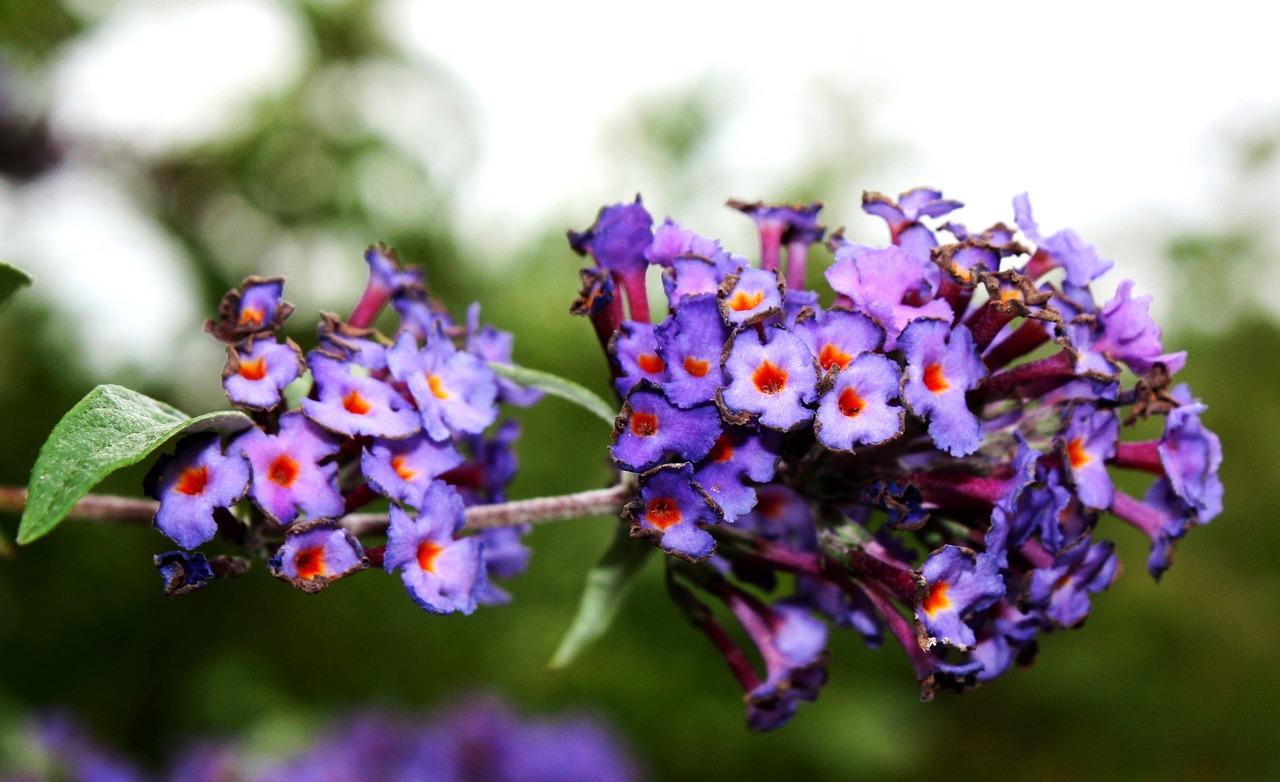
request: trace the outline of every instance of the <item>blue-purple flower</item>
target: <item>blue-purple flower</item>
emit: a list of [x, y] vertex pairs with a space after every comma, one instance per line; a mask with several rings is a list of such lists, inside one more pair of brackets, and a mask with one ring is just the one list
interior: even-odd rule
[[388, 365], [393, 377], [406, 385], [418, 407], [423, 428], [430, 437], [437, 440], [447, 439], [452, 433], [479, 433], [496, 420], [498, 413], [496, 404], [497, 386], [495, 373], [484, 361], [470, 353], [458, 350], [439, 332], [428, 337], [425, 347], [419, 348], [416, 337], [404, 331], [387, 353]]
[[244, 495], [249, 481], [249, 466], [236, 453], [224, 454], [220, 439], [216, 434], [201, 434], [184, 438], [172, 456], [161, 457], [145, 481], [148, 494], [160, 502], [154, 521], [156, 527], [184, 548], [191, 549], [212, 539], [217, 532], [216, 509], [232, 506]]
[[242, 453], [251, 467], [252, 479], [250, 495], [254, 503], [269, 519], [287, 526], [301, 513], [306, 519], [335, 518], [343, 513], [344, 503], [336, 483], [337, 464], [327, 460], [338, 452], [339, 444], [335, 438], [295, 410], [280, 416], [279, 431], [274, 435], [257, 428], [248, 430], [233, 442], [232, 447]]
[[270, 573], [307, 593], [315, 592], [327, 587], [330, 583], [369, 566], [369, 562], [360, 543], [351, 532], [327, 521], [296, 524], [290, 530], [285, 542], [267, 563]]
[[451, 487], [438, 481], [430, 485], [424, 495], [422, 507], [415, 517], [396, 506], [391, 506], [384, 565], [387, 572], [401, 571], [402, 579], [414, 602], [427, 611], [439, 614], [457, 612], [469, 614], [475, 610], [478, 597], [485, 589], [486, 577], [480, 541], [474, 537], [456, 537], [464, 522], [464, 507], [461, 499]]
[[223, 371], [223, 385], [231, 402], [240, 407], [252, 410], [269, 410], [281, 404], [283, 389], [301, 375], [303, 364], [300, 350], [290, 339], [281, 344], [270, 338], [252, 338], [241, 346], [228, 345], [228, 358]]

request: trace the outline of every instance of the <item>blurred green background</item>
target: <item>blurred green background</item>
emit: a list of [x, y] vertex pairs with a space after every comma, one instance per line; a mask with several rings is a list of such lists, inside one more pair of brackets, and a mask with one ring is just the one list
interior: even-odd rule
[[[421, 710], [454, 693], [480, 689], [504, 694], [529, 713], [585, 706], [618, 727], [656, 779], [878, 778], [1261, 779], [1280, 767], [1276, 625], [1280, 612], [1276, 470], [1280, 453], [1280, 329], [1259, 302], [1277, 254], [1267, 221], [1241, 213], [1211, 233], [1162, 225], [1166, 282], [1175, 305], [1164, 344], [1191, 353], [1183, 378], [1210, 407], [1204, 421], [1225, 443], [1226, 513], [1185, 540], [1164, 583], [1154, 585], [1144, 571], [1145, 539], [1109, 519], [1127, 569], [1113, 589], [1098, 598], [1087, 628], [1045, 637], [1038, 664], [971, 693], [922, 704], [909, 665], [893, 642], [874, 652], [846, 633], [833, 634], [830, 685], [784, 729], [765, 736], [747, 733], [738, 686], [709, 644], [669, 605], [653, 562], [610, 635], [564, 672], [544, 668], [573, 611], [584, 574], [609, 539], [608, 519], [547, 524], [528, 536], [534, 555], [529, 573], [506, 584], [515, 600], [465, 618], [428, 616], [411, 603], [396, 578], [369, 573], [315, 597], [294, 593], [258, 569], [178, 601], [164, 598], [149, 557], [171, 547], [156, 531], [70, 524], [0, 563], [0, 735], [28, 714], [56, 707], [75, 713], [107, 743], [155, 765], [192, 735], [249, 734], [267, 746], [287, 746], [309, 727], [355, 706], [376, 704]], [[200, 312], [163, 326], [175, 359], [99, 372], [57, 290], [39, 282], [0, 313], [0, 485], [24, 485], [41, 442], [64, 411], [97, 383], [123, 383], [194, 413], [222, 407], [219, 350], [198, 331], [222, 294], [249, 273], [289, 273], [293, 336], [306, 348], [319, 310], [348, 311], [363, 281], [362, 246], [381, 239], [427, 271], [431, 289], [456, 312], [480, 299], [488, 322], [515, 332], [517, 361], [566, 376], [606, 394], [604, 363], [587, 323], [567, 316], [580, 262], [566, 247], [560, 222], [498, 262], [459, 237], [450, 195], [476, 151], [460, 143], [451, 170], [434, 169], [357, 110], [355, 94], [386, 75], [432, 87], [443, 111], [431, 116], [466, 137], [475, 125], [469, 96], [446, 71], [407, 61], [377, 33], [372, 2], [303, 2], [291, 7], [310, 34], [309, 55], [294, 81], [253, 108], [250, 122], [176, 152], [147, 153], [51, 132], [41, 91], [69, 45], [105, 18], [96, 3], [44, 2], [0, 5], [0, 173], [10, 202], [70, 165], [89, 160], [106, 170], [178, 252], [180, 278]], [[671, 195], [659, 213], [742, 193], [715, 193], [703, 151], [718, 132], [714, 82], [636, 106], [614, 139], [620, 166]], [[607, 427], [557, 399], [520, 413], [522, 470], [510, 494], [525, 497], [599, 487], [606, 482]], [[884, 143], [849, 121], [845, 144], [817, 155], [770, 199], [839, 199], [876, 184], [867, 152]], [[1224, 154], [1224, 196], [1276, 176], [1278, 133], [1262, 126]], [[113, 476], [101, 490], [137, 496], [144, 466]], [[142, 284], [121, 286], [138, 309], [158, 305]], [[402, 201], [423, 206], [411, 220], [394, 206]], [[0, 529], [11, 539], [18, 519], [0, 516]], [[318, 84], [328, 85], [322, 111], [313, 99]], [[570, 224], [582, 229], [594, 215], [586, 211]], [[858, 221], [850, 208], [829, 219]], [[855, 118], [857, 104], [832, 100]]]

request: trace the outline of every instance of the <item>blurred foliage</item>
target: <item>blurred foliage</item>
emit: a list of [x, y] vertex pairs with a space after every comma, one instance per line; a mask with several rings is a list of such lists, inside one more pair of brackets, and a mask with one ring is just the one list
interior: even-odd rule
[[[1047, 637], [1037, 666], [968, 694], [924, 704], [900, 649], [867, 650], [850, 632], [833, 634], [832, 683], [785, 728], [768, 736], [747, 734], [737, 685], [714, 651], [669, 602], [651, 563], [610, 634], [564, 672], [544, 668], [571, 617], [583, 576], [610, 539], [610, 520], [593, 518], [548, 525], [531, 533], [532, 569], [508, 584], [515, 601], [465, 618], [428, 616], [409, 601], [397, 578], [370, 572], [313, 598], [295, 593], [257, 569], [185, 599], [165, 600], [149, 557], [171, 546], [155, 531], [69, 524], [0, 565], [0, 734], [23, 714], [58, 706], [79, 715], [108, 742], [155, 761], [194, 735], [250, 730], [266, 744], [290, 745], [304, 726], [359, 703], [420, 707], [455, 692], [485, 688], [506, 695], [529, 712], [590, 704], [622, 729], [659, 779], [883, 778], [1260, 779], [1280, 768], [1273, 716], [1278, 687], [1272, 625], [1280, 610], [1280, 574], [1270, 561], [1280, 542], [1277, 524], [1280, 413], [1273, 403], [1280, 378], [1280, 332], [1274, 322], [1245, 312], [1250, 269], [1273, 262], [1276, 246], [1249, 224], [1224, 235], [1177, 237], [1171, 244], [1181, 306], [1223, 311], [1219, 332], [1165, 335], [1168, 348], [1190, 351], [1185, 379], [1210, 406], [1204, 420], [1225, 442], [1226, 514], [1192, 533], [1161, 585], [1144, 573], [1145, 539], [1129, 529], [1115, 531], [1127, 570], [1113, 590], [1099, 598], [1088, 628]], [[448, 193], [472, 163], [475, 147], [464, 142], [438, 167], [362, 115], [362, 91], [386, 78], [439, 88], [441, 124], [472, 130], [465, 98], [445, 71], [404, 61], [371, 23], [378, 4], [301, 2], [295, 7], [311, 36], [310, 60], [297, 84], [257, 108], [250, 125], [227, 139], [153, 159], [116, 151], [115, 165], [186, 254], [209, 308], [274, 245], [335, 243], [350, 256], [349, 279], [360, 284], [362, 243], [382, 239], [428, 270], [433, 291], [458, 312], [473, 298], [483, 301], [487, 319], [516, 333], [516, 360], [608, 393], [604, 360], [586, 323], [566, 316], [580, 260], [565, 247], [562, 226], [550, 226], [500, 275], [482, 272], [452, 231]], [[58, 322], [22, 294], [1, 315], [0, 379], [0, 484], [23, 485], [41, 443], [59, 417], [95, 384], [120, 378], [90, 378]], [[642, 167], [669, 184], [673, 213], [717, 186], [715, 148], [725, 91], [715, 81], [641, 108], [618, 143], [651, 151], [619, 161], [618, 177]], [[551, 399], [520, 415], [522, 470], [510, 494], [523, 498], [605, 485], [608, 427], [561, 400]], [[69, 3], [0, 5], [0, 38], [8, 61], [46, 64], [83, 25]], [[842, 131], [780, 199], [858, 190], [852, 180], [873, 150], [852, 114], [832, 122]], [[319, 306], [350, 306], [358, 290], [335, 302], [303, 300], [294, 291], [293, 336], [306, 347]], [[181, 407], [190, 381], [216, 385], [220, 363], [202, 377], [137, 388]], [[102, 490], [137, 495], [144, 466], [112, 476]], [[369, 176], [390, 169], [396, 190], [370, 193]], [[399, 199], [422, 207], [412, 221], [385, 205]], [[1249, 383], [1230, 373], [1248, 361]], [[0, 525], [11, 534], [18, 519], [4, 516]], [[815, 111], [843, 112], [832, 102]]]

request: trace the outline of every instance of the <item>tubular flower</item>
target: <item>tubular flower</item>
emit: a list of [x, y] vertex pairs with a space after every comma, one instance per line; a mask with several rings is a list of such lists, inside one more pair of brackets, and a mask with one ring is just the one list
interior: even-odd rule
[[[1175, 543], [1222, 510], [1221, 443], [1200, 421], [1206, 408], [1173, 380], [1186, 355], [1165, 350], [1144, 298], [1126, 280], [1108, 303], [1096, 302], [1089, 285], [1112, 266], [1071, 229], [1042, 236], [1025, 195], [1014, 199], [1015, 231], [1000, 223], [976, 233], [957, 223], [932, 224], [962, 205], [921, 187], [893, 199], [869, 192], [862, 207], [888, 225], [886, 246], [857, 245], [837, 230], [827, 241], [835, 259], [824, 275], [835, 295], [831, 308], [804, 286], [808, 244], [821, 236], [814, 209], [730, 201], [757, 222], [761, 247], [758, 266], [668, 219], [643, 248], [644, 231], [628, 231], [626, 257], [660, 265], [668, 312], [656, 325], [636, 318], [599, 335], [621, 369], [619, 416], [612, 456], [618, 469], [636, 474], [637, 498], [625, 509], [633, 537], [649, 539], [667, 552], [669, 593], [722, 654], [747, 693], [749, 726], [765, 730], [785, 723], [825, 680], [825, 624], [853, 627], [873, 645], [889, 634], [902, 644], [928, 699], [939, 689], [964, 690], [1033, 659], [1038, 634], [1080, 624], [1120, 570], [1108, 533], [1116, 519], [1140, 528], [1152, 540], [1148, 568], [1157, 577], [1169, 567]], [[708, 595], [725, 604], [767, 665], [764, 677], [704, 601]], [[1141, 500], [1117, 490], [1112, 474], [1124, 468], [1154, 476]], [[1164, 434], [1157, 440], [1135, 441], [1124, 436], [1138, 419], [1165, 416]], [[773, 609], [746, 596], [763, 590], [773, 598]], [[1125, 388], [1121, 365], [1141, 375]], [[696, 425], [679, 414], [700, 410]], [[939, 241], [938, 226], [956, 239]]]
[[[283, 300], [284, 279], [251, 277], [225, 297], [206, 330], [228, 346], [222, 381], [232, 404], [249, 414], [244, 428], [224, 443], [214, 434], [192, 434], [179, 441], [174, 454], [161, 457], [146, 479], [146, 491], [160, 503], [155, 526], [188, 550], [220, 536], [247, 555], [266, 560], [268, 572], [298, 589], [311, 593], [364, 569], [400, 571], [411, 598], [431, 612], [471, 612], [478, 602], [502, 602], [505, 593], [488, 583], [488, 574], [508, 578], [522, 572], [530, 554], [520, 541], [527, 524], [474, 533], [462, 532], [464, 506], [501, 503], [517, 468], [513, 447], [520, 431], [514, 419], [498, 423], [500, 403], [524, 406], [536, 402], [541, 393], [498, 378], [490, 365], [513, 363], [513, 336], [481, 321], [478, 305], [469, 306], [463, 327], [428, 293], [421, 270], [401, 266], [393, 250], [378, 244], [365, 253], [370, 279], [347, 320], [329, 312], [320, 315], [315, 346], [307, 352], [275, 334], [294, 307]], [[168, 595], [185, 594], [248, 569], [247, 557], [172, 552], [155, 558]], [[371, 500], [390, 504], [381, 518], [347, 518]], [[400, 316], [390, 337], [371, 326], [387, 308]], [[709, 401], [710, 416], [709, 449], [720, 424]], [[387, 546], [367, 539], [385, 531]]]

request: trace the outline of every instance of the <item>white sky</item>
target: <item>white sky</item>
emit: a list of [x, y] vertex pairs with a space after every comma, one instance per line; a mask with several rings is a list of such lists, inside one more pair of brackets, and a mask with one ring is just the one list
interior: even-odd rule
[[[767, 198], [818, 145], [840, 140], [841, 122], [817, 104], [819, 82], [858, 99], [864, 134], [892, 151], [860, 187], [894, 193], [924, 183], [968, 203], [960, 219], [976, 225], [1011, 219], [1010, 197], [1029, 189], [1043, 229], [1072, 225], [1158, 298], [1162, 286], [1154, 270], [1159, 236], [1132, 225], [1209, 226], [1241, 205], [1206, 203], [1224, 197], [1220, 140], [1280, 111], [1280, 50], [1256, 3], [1222, 0], [1187, 14], [1156, 3], [818, 3], [761, 5], [656, 1], [642, 3], [550, 2], [494, 5], [390, 0], [383, 15], [386, 28], [410, 55], [446, 65], [474, 95], [482, 120], [480, 169], [455, 194], [464, 230], [497, 255], [518, 247], [527, 230], [556, 218], [582, 228], [599, 206], [641, 191], [659, 217], [668, 210], [661, 183], [629, 178], [638, 168], [618, 158], [617, 131], [637, 96], [654, 99], [712, 74], [735, 110], [711, 185], [724, 187], [704, 209], [673, 215], [710, 234], [738, 239], [744, 220], [715, 212], [726, 197]], [[101, 28], [75, 45], [51, 83], [56, 129], [133, 146], [147, 152], [177, 149], [235, 126], [253, 101], [286, 83], [307, 55], [293, 12], [273, 0], [133, 0], [112, 5]], [[109, 173], [72, 162], [65, 173], [29, 194], [0, 193], [0, 253], [49, 281], [74, 314], [101, 370], [148, 363], [173, 345], [160, 335], [189, 304], [156, 269], [176, 248], [141, 218]], [[869, 220], [847, 206], [827, 219], [835, 225]], [[423, 122], [422, 107], [403, 106], [405, 121]]]

